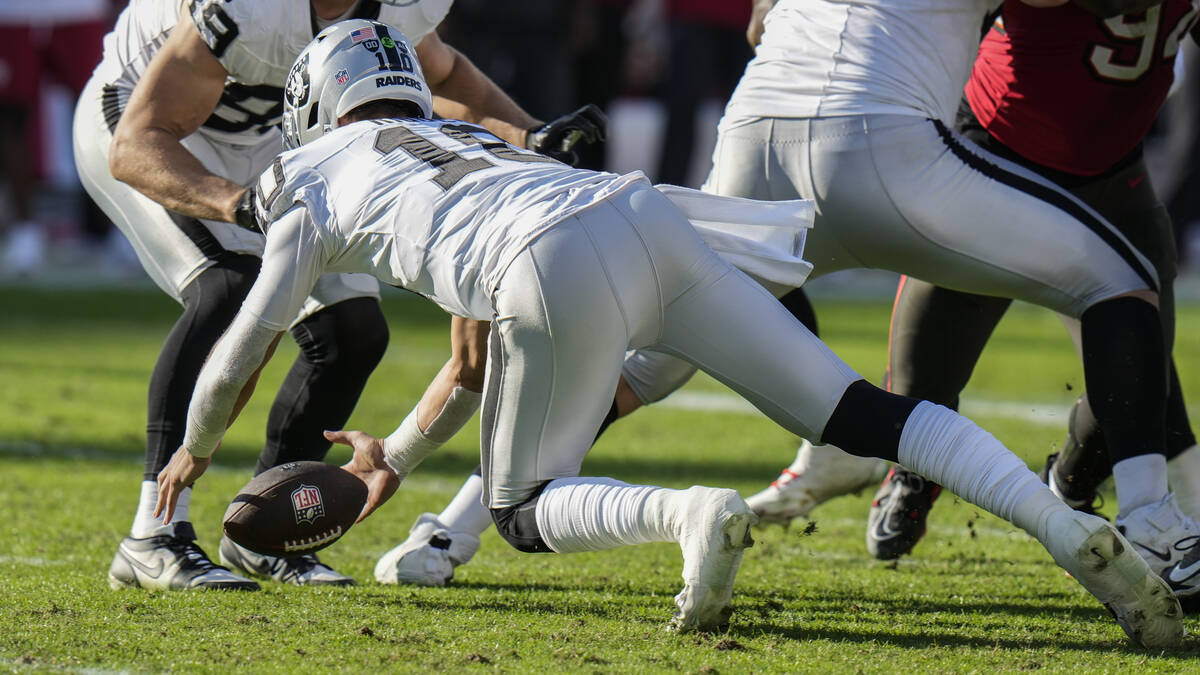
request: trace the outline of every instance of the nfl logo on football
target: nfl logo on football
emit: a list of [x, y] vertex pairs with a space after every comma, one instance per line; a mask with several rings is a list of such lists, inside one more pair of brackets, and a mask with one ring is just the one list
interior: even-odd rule
[[297, 524], [307, 523], [311, 524], [317, 519], [324, 515], [324, 509], [320, 491], [316, 486], [308, 485], [302, 485], [291, 493], [291, 498]]

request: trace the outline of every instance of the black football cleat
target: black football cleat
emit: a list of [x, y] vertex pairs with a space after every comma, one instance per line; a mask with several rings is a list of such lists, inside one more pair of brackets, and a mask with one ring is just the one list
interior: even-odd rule
[[127, 537], [121, 543], [109, 571], [109, 582], [112, 589], [139, 588], [166, 590], [214, 589], [221, 590], [259, 590], [259, 584], [249, 579], [239, 576], [212, 562], [204, 551], [196, 544], [194, 528], [187, 521], [174, 524], [173, 534], [141, 538]]
[[869, 512], [866, 540], [868, 551], [878, 560], [894, 560], [909, 553], [925, 533], [927, 517], [934, 501], [941, 492], [941, 486], [899, 466], [894, 466], [884, 479], [875, 496]]
[[315, 553], [287, 558], [258, 554], [237, 544], [227, 537], [222, 537], [219, 549], [221, 562], [231, 568], [250, 575], [299, 586], [347, 586], [356, 584], [354, 579], [338, 572], [320, 562]]
[[[1066, 504], [1075, 510], [1092, 515], [1105, 517], [1097, 511], [1104, 506], [1103, 497], [1094, 491], [1092, 494], [1078, 498], [1074, 495], [1064, 494], [1060, 497]], [[1045, 464], [1038, 473], [1039, 479], [1048, 486], [1050, 485], [1050, 477], [1060, 453], [1053, 453], [1048, 455]], [[1061, 481], [1056, 478], [1056, 485], [1061, 491]]]

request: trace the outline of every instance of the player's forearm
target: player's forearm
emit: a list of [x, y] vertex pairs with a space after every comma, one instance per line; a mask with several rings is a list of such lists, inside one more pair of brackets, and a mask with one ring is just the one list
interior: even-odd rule
[[167, 209], [185, 216], [229, 222], [234, 222], [234, 213], [238, 198], [244, 190], [242, 186], [210, 173], [174, 136], [163, 130], [151, 129], [124, 130], [119, 127], [110, 149], [110, 169], [114, 178], [128, 184]]
[[225, 335], [220, 339], [202, 368], [189, 406], [187, 424], [183, 448], [193, 456], [208, 457], [215, 451], [235, 413], [244, 402], [242, 394], [251, 391], [254, 376], [264, 363], [280, 333], [258, 325], [256, 318], [240, 313]]
[[523, 110], [467, 58], [456, 50], [449, 48], [453, 53], [453, 65], [446, 78], [430, 87], [435, 96], [434, 105], [435, 112], [442, 117], [465, 120], [484, 127], [504, 140], [517, 146], [525, 147], [526, 131], [540, 123]]

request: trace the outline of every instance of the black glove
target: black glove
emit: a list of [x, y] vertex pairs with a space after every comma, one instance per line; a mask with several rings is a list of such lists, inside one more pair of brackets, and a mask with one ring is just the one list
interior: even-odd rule
[[254, 232], [263, 233], [264, 231], [258, 218], [258, 212], [256, 206], [256, 190], [252, 187], [245, 190], [239, 199], [235, 208], [235, 224], [243, 228]]
[[526, 148], [573, 166], [579, 160], [572, 149], [578, 142], [593, 143], [605, 141], [607, 121], [605, 114], [595, 105], [589, 104], [575, 111], [540, 126], [529, 129], [526, 141]]

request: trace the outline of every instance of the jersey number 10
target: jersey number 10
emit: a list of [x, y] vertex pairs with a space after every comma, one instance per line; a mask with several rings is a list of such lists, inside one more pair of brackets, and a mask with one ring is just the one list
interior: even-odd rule
[[[1143, 15], [1137, 18], [1133, 15], [1121, 15], [1108, 18], [1101, 23], [1111, 36], [1120, 41], [1138, 41], [1139, 48], [1137, 60], [1132, 64], [1115, 62], [1117, 50], [1107, 45], [1093, 45], [1088, 61], [1096, 74], [1103, 79], [1125, 82], [1133, 82], [1145, 75], [1155, 63], [1155, 50], [1160, 32], [1162, 19], [1162, 5], [1148, 8]], [[1161, 58], [1165, 60], [1173, 60], [1178, 52], [1182, 36], [1189, 30], [1197, 15], [1197, 8], [1192, 6], [1167, 33], [1163, 42]]]

